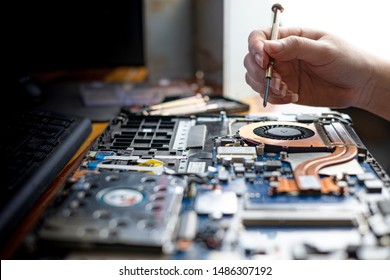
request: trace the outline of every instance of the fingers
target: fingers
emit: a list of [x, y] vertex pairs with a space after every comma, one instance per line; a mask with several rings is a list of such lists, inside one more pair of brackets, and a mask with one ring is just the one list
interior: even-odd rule
[[[252, 31], [248, 39], [248, 50], [258, 65], [264, 69], [269, 63], [269, 55], [275, 58], [278, 55], [283, 55], [296, 48], [297, 54], [284, 58], [289, 60], [296, 58], [303, 59], [310, 51], [317, 50], [317, 52], [319, 47], [314, 44], [322, 37], [326, 35], [324, 32], [309, 29], [295, 28], [288, 28], [282, 27], [278, 29], [281, 40], [285, 46], [285, 52], [280, 53], [269, 44], [273, 44], [268, 39], [270, 38], [271, 28]], [[283, 38], [287, 38], [285, 42]]]
[[[314, 40], [318, 40], [326, 35], [326, 33], [321, 31], [307, 28], [291, 27], [279, 27], [278, 34], [279, 32], [279, 37], [280, 39], [285, 38], [290, 36], [294, 36], [303, 37]], [[250, 43], [257, 40], [263, 41], [268, 40], [271, 36], [271, 28], [263, 28], [265, 29], [256, 30], [251, 33], [249, 37], [248, 43]]]
[[[263, 93], [265, 85], [265, 69], [259, 66], [256, 60], [256, 58], [254, 59], [251, 54], [247, 54], [244, 59], [244, 65], [247, 70], [246, 77], [246, 81], [252, 88], [254, 90], [260, 93]], [[287, 91], [287, 85], [283, 82], [280, 74], [275, 70], [272, 73], [272, 78], [270, 83], [270, 87], [275, 95], [280, 96], [285, 96]]]
[[278, 71], [282, 71], [285, 78], [298, 73], [293, 73], [293, 64], [288, 64], [282, 63], [296, 60], [305, 61], [310, 64], [315, 64], [319, 65], [329, 61], [328, 53], [331, 54], [332, 49], [327, 44], [320, 40], [326, 34], [322, 32], [308, 29], [294, 28], [280, 28], [280, 39], [271, 41], [266, 39], [270, 37], [271, 28], [253, 31], [248, 38], [248, 48], [249, 52], [244, 59], [244, 65], [247, 70], [246, 79], [247, 84], [254, 90], [263, 96], [265, 83], [265, 70], [271, 57], [277, 61], [279, 67], [274, 67], [270, 87], [269, 102], [275, 104], [283, 104], [298, 101], [298, 96], [296, 92], [290, 91]]
[[272, 96], [269, 96], [268, 101], [268, 103], [270, 103], [274, 105], [282, 105], [287, 104], [294, 103], [298, 102], [298, 94], [296, 94], [290, 93], [292, 94], [287, 94], [285, 97], [281, 98], [276, 98]]
[[[254, 90], [258, 92], [262, 92], [264, 88], [265, 83], [265, 69], [261, 68], [255, 61], [250, 54], [247, 54], [244, 60], [244, 65], [247, 70], [246, 77], [247, 75], [247, 82], [251, 85]], [[281, 90], [281, 80], [282, 80], [280, 75], [277, 71], [273, 71], [272, 76], [271, 83], [271, 87], [276, 90]]]
[[[298, 101], [298, 94], [295, 93], [288, 89], [287, 84], [282, 81], [276, 76], [271, 79], [270, 85], [270, 89], [268, 101], [273, 104], [281, 104], [294, 103]], [[251, 86], [252, 89], [259, 93], [262, 98], [264, 97], [264, 93], [265, 79], [253, 79], [247, 72], [245, 77], [247, 84]]]
[[248, 49], [249, 53], [256, 62], [260, 67], [264, 68], [268, 65], [269, 61], [269, 56], [265, 53], [264, 48], [264, 43], [267, 39], [267, 35], [265, 31], [263, 30], [256, 30], [251, 33], [248, 39]]
[[263, 44], [264, 50], [271, 56], [275, 59], [279, 61], [291, 61], [296, 59], [307, 62], [311, 64], [321, 64], [324, 59], [328, 60], [331, 53], [331, 48], [329, 48], [327, 44], [314, 40], [296, 36], [290, 36], [290, 37], [278, 40], [269, 41], [265, 41]]
[[259, 64], [256, 58], [255, 58], [250, 54], [249, 53], [245, 56], [244, 61], [244, 66], [250, 75], [255, 79], [255, 77], [264, 77], [265, 73], [264, 70]]
[[[273, 79], [272, 77], [270, 84], [270, 88], [271, 94], [275, 95], [277, 98], [281, 98], [285, 96], [288, 90], [286, 83], [282, 82], [280, 78], [274, 77]], [[265, 84], [265, 79], [258, 79], [251, 77], [249, 73], [246, 73], [246, 74], [245, 78], [248, 85], [250, 85], [253, 90], [259, 93], [263, 96], [264, 92]]]

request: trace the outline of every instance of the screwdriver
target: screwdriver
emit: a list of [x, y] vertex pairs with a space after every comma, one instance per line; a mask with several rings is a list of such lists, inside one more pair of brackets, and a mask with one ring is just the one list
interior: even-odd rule
[[[279, 4], [277, 3], [272, 6], [271, 10], [272, 10], [274, 14], [272, 27], [271, 30], [271, 36], [270, 40], [274, 40], [278, 39], [279, 27], [279, 16], [281, 12], [283, 12], [284, 8]], [[272, 74], [274, 63], [274, 61], [271, 57], [265, 73], [266, 84], [265, 87], [263, 102], [263, 107], [266, 107], [268, 102], [269, 89], [272, 76]]]

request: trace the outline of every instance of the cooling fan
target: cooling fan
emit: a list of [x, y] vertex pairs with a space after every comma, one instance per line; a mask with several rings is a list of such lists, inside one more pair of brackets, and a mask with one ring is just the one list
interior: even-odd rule
[[276, 152], [283, 151], [304, 153], [325, 151], [330, 152], [328, 155], [319, 157], [301, 162], [293, 171], [294, 179], [278, 178], [278, 184], [273, 187], [270, 191], [271, 194], [286, 193], [297, 193], [301, 194], [305, 193], [336, 194], [343, 195], [346, 191], [330, 178], [320, 178], [319, 174], [319, 170], [326, 167], [343, 163], [354, 160], [358, 153], [358, 145], [347, 129], [342, 123], [335, 121], [319, 121], [308, 124], [292, 122], [270, 122], [267, 121], [254, 123], [241, 127], [238, 133], [243, 140], [250, 145], [264, 145], [266, 151], [271, 151]]
[[256, 145], [261, 143], [264, 144], [269, 151], [279, 151], [283, 150], [290, 151], [303, 151], [309, 149], [319, 151], [325, 151], [329, 150], [329, 146], [320, 135], [316, 126], [314, 123], [308, 124], [288, 122], [257, 122], [241, 127], [239, 131], [240, 137], [247, 143]]
[[291, 125], [283, 125], [277, 124], [279, 125], [267, 125], [258, 127], [253, 130], [253, 133], [261, 137], [264, 137], [272, 139], [281, 140], [296, 140], [305, 139], [311, 137], [315, 134], [312, 130], [301, 126]]

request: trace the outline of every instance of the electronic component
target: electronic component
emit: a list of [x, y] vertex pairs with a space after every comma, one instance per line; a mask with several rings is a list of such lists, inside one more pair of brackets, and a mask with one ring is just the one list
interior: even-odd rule
[[181, 214], [179, 227], [177, 235], [178, 240], [194, 240], [196, 236], [198, 223], [198, 217], [196, 212], [191, 210], [190, 210]]
[[267, 211], [245, 211], [243, 214], [243, 223], [247, 226], [265, 226], [278, 227], [282, 226], [286, 227], [290, 226], [299, 227], [303, 226], [318, 227], [339, 227], [348, 226], [350, 227], [356, 224], [359, 220], [357, 216], [353, 211], [349, 212], [327, 211], [316, 211], [312, 209], [311, 211], [303, 210], [301, 211], [297, 210], [291, 211], [287, 210], [275, 211], [277, 210]]
[[246, 160], [252, 160], [254, 161], [257, 157], [257, 155], [255, 147], [240, 147], [232, 146], [234, 147], [226, 146], [221, 147], [223, 146], [217, 148], [217, 159], [222, 162], [222, 159], [227, 157], [230, 161], [230, 159], [235, 162], [242, 162], [242, 163]]
[[237, 198], [235, 193], [231, 192], [223, 192], [219, 190], [214, 191], [210, 191], [199, 194], [195, 202], [195, 206], [194, 207], [195, 211], [199, 214], [231, 215], [237, 212]]
[[[94, 143], [64, 190], [67, 195], [48, 210], [36, 232], [37, 248], [47, 258], [47, 248], [60, 248], [68, 252], [69, 258], [104, 248], [109, 256], [125, 250], [127, 258], [140, 258], [137, 252], [156, 248], [164, 259], [211, 259], [230, 255], [244, 259], [271, 258], [294, 259], [339, 259], [383, 257], [389, 246], [389, 214], [390, 180], [354, 132], [348, 117], [336, 112], [309, 116], [295, 115], [264, 115], [257, 117], [229, 116], [140, 116], [122, 112], [112, 121], [107, 129]], [[55, 250], [48, 255], [57, 256]]]
[[54, 240], [62, 243], [66, 246], [72, 246], [77, 240], [78, 246], [82, 247], [94, 245], [98, 246], [108, 243], [114, 246], [139, 246], [160, 248], [165, 252], [170, 249], [169, 245], [174, 240], [176, 225], [178, 221], [181, 202], [186, 184], [183, 179], [166, 175], [159, 176], [153, 175], [145, 175], [141, 173], [106, 173], [102, 176], [95, 174], [90, 174], [70, 187], [72, 191], [63, 202], [62, 206], [49, 215], [45, 224], [40, 231], [41, 241], [48, 242]]

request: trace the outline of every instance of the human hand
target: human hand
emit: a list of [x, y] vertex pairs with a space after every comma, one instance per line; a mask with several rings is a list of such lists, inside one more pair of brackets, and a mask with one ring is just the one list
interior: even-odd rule
[[275, 60], [268, 102], [275, 104], [286, 104], [291, 102], [306, 105], [339, 108], [352, 106], [363, 107], [361, 103], [366, 102], [366, 97], [362, 94], [370, 84], [373, 67], [368, 55], [360, 49], [354, 47], [336, 36], [320, 31], [298, 28], [284, 28], [279, 28], [280, 39], [271, 41], [266, 39], [270, 37], [270, 29], [255, 30], [251, 33], [248, 40], [249, 53], [245, 56], [244, 65], [247, 70], [246, 82], [263, 97], [265, 81], [265, 70], [271, 56]]

